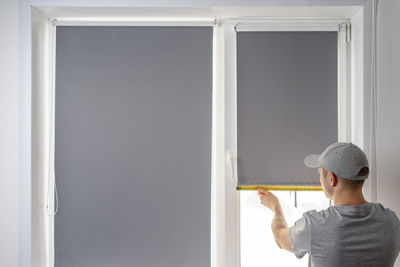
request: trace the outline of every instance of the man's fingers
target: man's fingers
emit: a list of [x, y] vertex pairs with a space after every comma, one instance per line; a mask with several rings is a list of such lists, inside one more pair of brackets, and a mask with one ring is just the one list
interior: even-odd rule
[[257, 188], [259, 192], [264, 194], [268, 192], [266, 191], [261, 188]]

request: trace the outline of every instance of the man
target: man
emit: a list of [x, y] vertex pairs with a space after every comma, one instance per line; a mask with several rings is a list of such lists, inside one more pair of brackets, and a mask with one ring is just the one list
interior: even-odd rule
[[309, 254], [309, 266], [320, 267], [334, 267], [355, 266], [359, 267], [376, 266], [382, 267], [393, 266], [400, 249], [400, 221], [394, 212], [378, 203], [367, 202], [364, 198], [362, 191], [362, 186], [369, 173], [368, 161], [364, 152], [358, 147], [350, 143], [334, 143], [329, 146], [320, 154], [312, 154], [307, 156], [304, 161], [306, 166], [318, 169], [321, 184], [326, 197], [332, 200], [334, 205], [325, 210], [319, 211], [312, 210], [304, 213], [302, 218], [295, 222], [294, 226], [289, 228], [286, 222], [278, 199], [272, 193], [258, 188], [258, 194], [262, 204], [272, 210], [274, 214], [271, 226], [275, 239], [279, 247], [294, 253], [296, 257], [301, 258], [307, 253]]

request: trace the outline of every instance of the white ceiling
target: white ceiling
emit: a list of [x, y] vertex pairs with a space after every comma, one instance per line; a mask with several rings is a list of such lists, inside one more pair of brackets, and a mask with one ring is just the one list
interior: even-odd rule
[[292, 6], [284, 7], [272, 7], [268, 6], [252, 7], [164, 7], [43, 7], [36, 6], [32, 7], [38, 10], [43, 14], [50, 19], [57, 18], [83, 18], [87, 19], [94, 18], [150, 18], [226, 18], [249, 17], [307, 17], [340, 18], [351, 18], [362, 7], [358, 6], [306, 6], [296, 7]]

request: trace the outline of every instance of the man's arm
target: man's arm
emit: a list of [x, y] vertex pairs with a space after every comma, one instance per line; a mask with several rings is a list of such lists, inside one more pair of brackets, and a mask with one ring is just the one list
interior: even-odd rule
[[278, 199], [277, 200], [276, 196], [269, 192], [258, 188], [258, 194], [260, 198], [261, 203], [274, 212], [274, 214], [271, 225], [271, 228], [276, 242], [280, 248], [288, 250], [289, 252], [293, 252], [291, 244], [289, 240], [289, 228], [284, 217], [284, 215]]

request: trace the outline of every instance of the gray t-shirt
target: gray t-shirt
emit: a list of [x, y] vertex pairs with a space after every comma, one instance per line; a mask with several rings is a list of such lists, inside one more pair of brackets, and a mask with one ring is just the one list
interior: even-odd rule
[[309, 254], [309, 266], [316, 267], [341, 267], [345, 266], [370, 267], [374, 266], [385, 267], [392, 267], [399, 253], [400, 247], [400, 221], [394, 212], [378, 203], [368, 203], [358, 206], [345, 206], [337, 205], [329, 207], [328, 209], [317, 212], [316, 210], [305, 212], [301, 218], [289, 229], [289, 239], [296, 257], [301, 258], [307, 253]]

